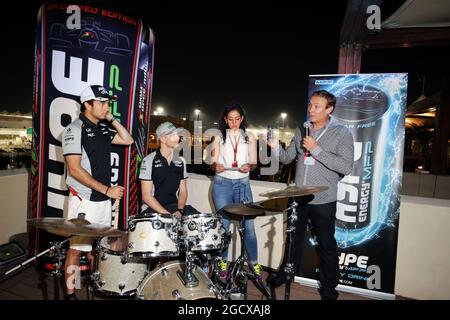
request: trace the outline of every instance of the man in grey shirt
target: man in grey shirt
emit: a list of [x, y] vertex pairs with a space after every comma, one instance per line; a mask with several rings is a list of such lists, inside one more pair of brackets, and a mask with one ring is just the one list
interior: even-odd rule
[[[354, 156], [353, 138], [351, 132], [344, 126], [339, 124], [330, 117], [336, 105], [336, 99], [334, 95], [324, 90], [314, 92], [311, 96], [308, 108], [310, 127], [310, 133], [305, 135], [298, 128], [292, 141], [287, 149], [280, 148], [277, 137], [267, 142], [283, 164], [288, 164], [297, 158], [295, 182], [297, 187], [316, 186], [325, 186], [329, 188], [325, 191], [315, 194], [313, 200], [305, 204], [301, 204], [298, 209], [299, 214], [293, 252], [295, 261], [294, 270], [298, 269], [301, 252], [301, 248], [305, 232], [307, 220], [310, 219], [318, 241], [320, 264], [319, 273], [320, 287], [319, 291], [322, 299], [337, 299], [338, 293], [335, 288], [339, 282], [339, 270], [337, 244], [334, 237], [337, 193], [337, 184], [344, 176], [350, 174], [353, 166]], [[278, 276], [271, 280], [271, 284], [276, 287], [285, 282], [286, 276], [283, 265], [287, 263], [285, 256]]]

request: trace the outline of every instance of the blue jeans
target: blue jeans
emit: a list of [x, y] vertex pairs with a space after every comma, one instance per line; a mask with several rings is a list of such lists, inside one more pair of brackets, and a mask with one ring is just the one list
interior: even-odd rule
[[[248, 203], [253, 201], [250, 185], [250, 181], [248, 177], [240, 179], [230, 179], [215, 175], [213, 183], [212, 194], [212, 198], [217, 213], [222, 216], [222, 221], [224, 229], [228, 232], [230, 224], [230, 219], [228, 215], [223, 212], [222, 208], [230, 204], [239, 203]], [[254, 219], [248, 219], [247, 217], [245, 224], [245, 242], [249, 258], [253, 264], [257, 263], [257, 243], [254, 225]], [[227, 259], [228, 253], [228, 249], [222, 253], [222, 259]]]

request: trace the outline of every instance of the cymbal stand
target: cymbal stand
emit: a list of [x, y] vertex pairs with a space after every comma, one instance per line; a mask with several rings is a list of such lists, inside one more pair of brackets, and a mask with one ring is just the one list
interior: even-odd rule
[[62, 272], [61, 271], [62, 261], [64, 257], [62, 250], [62, 242], [58, 241], [53, 241], [55, 242], [51, 242], [52, 246], [53, 249], [50, 251], [54, 252], [55, 258], [54, 267], [52, 272], [51, 273], [54, 278], [54, 300], [59, 300], [59, 289]]
[[[241, 253], [234, 264], [227, 280], [224, 292], [224, 298], [231, 299], [230, 295], [233, 293], [243, 293], [245, 299], [247, 299], [247, 282], [249, 278], [256, 286], [256, 288], [269, 300], [273, 299], [269, 291], [265, 286], [260, 276], [256, 274], [254, 267], [248, 255], [247, 250], [245, 243], [245, 224], [246, 218], [243, 214], [239, 229], [240, 238], [241, 242]], [[237, 288], [233, 288], [233, 284], [234, 285], [242, 280], [244, 280]], [[250, 272], [244, 270], [244, 266], [246, 263]]]
[[288, 217], [287, 233], [289, 241], [287, 256], [287, 262], [284, 267], [284, 271], [286, 275], [285, 295], [284, 297], [285, 301], [290, 299], [290, 294], [291, 284], [295, 278], [295, 274], [293, 258], [293, 247], [295, 239], [296, 227], [296, 223], [298, 219], [297, 210], [298, 204], [294, 197], [290, 206], [287, 210], [292, 212]]

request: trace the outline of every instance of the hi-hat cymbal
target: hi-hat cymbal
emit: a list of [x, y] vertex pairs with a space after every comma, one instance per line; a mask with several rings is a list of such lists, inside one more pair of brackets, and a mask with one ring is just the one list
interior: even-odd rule
[[286, 188], [278, 190], [268, 191], [261, 193], [260, 196], [271, 198], [282, 198], [299, 197], [309, 195], [325, 191], [329, 188], [325, 186], [312, 186], [304, 187], [290, 186]]
[[74, 235], [88, 237], [93, 237], [116, 236], [122, 235], [125, 233], [122, 231], [114, 228], [99, 224], [91, 223], [87, 220], [79, 218], [69, 220], [61, 218], [53, 218], [49, 217], [47, 218], [42, 218], [28, 219], [27, 222], [30, 225], [47, 231], [54, 234], [68, 237]]
[[226, 206], [222, 209], [227, 213], [232, 215], [247, 216], [257, 216], [264, 215], [265, 213], [265, 209], [255, 204], [231, 204]]

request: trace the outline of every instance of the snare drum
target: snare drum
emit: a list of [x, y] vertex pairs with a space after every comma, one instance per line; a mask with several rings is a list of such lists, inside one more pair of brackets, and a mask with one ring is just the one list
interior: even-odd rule
[[204, 251], [222, 249], [224, 245], [222, 237], [224, 232], [222, 226], [221, 217], [211, 213], [204, 213], [200, 214], [197, 214], [186, 216], [182, 218], [182, 228], [183, 236], [192, 239], [196, 239], [193, 241], [194, 245], [190, 248], [193, 251]]
[[148, 258], [151, 257], [173, 257], [179, 255], [178, 238], [179, 225], [177, 219], [168, 214], [150, 213], [152, 214], [146, 214], [134, 216], [129, 219], [128, 232], [128, 255], [133, 256]]
[[119, 237], [105, 237], [100, 240], [97, 249], [96, 264], [95, 271], [92, 276], [96, 289], [101, 292], [108, 295], [117, 295], [121, 296], [134, 294], [137, 288], [147, 273], [147, 262], [142, 259], [136, 258], [127, 258], [126, 251], [126, 242]]
[[196, 265], [193, 266], [193, 274], [198, 281], [198, 285], [191, 287], [184, 286], [179, 273], [183, 273], [186, 267], [185, 264], [178, 261], [172, 261], [164, 264], [158, 269], [154, 270], [146, 276], [139, 287], [138, 286], [136, 297], [143, 300], [188, 300], [211, 299], [217, 299], [216, 295], [213, 290], [214, 286], [211, 281], [203, 271]]

